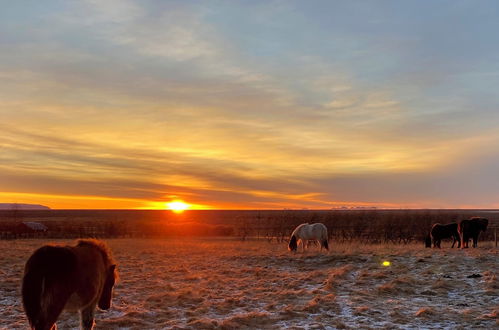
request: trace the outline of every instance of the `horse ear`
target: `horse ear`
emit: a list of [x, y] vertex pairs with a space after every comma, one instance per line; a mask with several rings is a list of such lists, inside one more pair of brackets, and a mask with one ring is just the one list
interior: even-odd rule
[[112, 264], [109, 268], [109, 272], [114, 272], [116, 268], [116, 264]]

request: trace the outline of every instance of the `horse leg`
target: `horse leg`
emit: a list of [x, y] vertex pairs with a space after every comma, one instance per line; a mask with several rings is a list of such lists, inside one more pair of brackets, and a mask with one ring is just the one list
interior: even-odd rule
[[64, 308], [64, 304], [56, 303], [51, 306], [52, 309], [48, 312], [44, 321], [45, 321], [43, 325], [39, 324], [38, 325], [34, 325], [34, 329], [36, 330], [41, 329], [57, 330], [57, 326], [56, 323], [57, 319], [62, 312], [63, 308]]
[[96, 305], [96, 303], [94, 303], [80, 311], [81, 321], [81, 325], [82, 329], [87, 330], [92, 330], [94, 326], [94, 316]]
[[325, 250], [328, 251], [329, 251], [328, 239], [327, 236], [320, 242], [321, 246], [321, 250], [322, 252], [322, 248], [323, 246]]
[[458, 242], [457, 243], [457, 248], [460, 248], [461, 246], [461, 241], [459, 236], [455, 236], [454, 234], [453, 239], [453, 243], [452, 248], [454, 247], [454, 243]]
[[474, 235], [473, 238], [473, 248], [476, 248], [477, 247], [478, 235]]
[[62, 312], [69, 297], [69, 293], [65, 292], [58, 291], [58, 287], [52, 288], [46, 291], [50, 291], [44, 293], [41, 299], [40, 305], [41, 309], [40, 313], [37, 319], [32, 326], [36, 330], [56, 330], [57, 328], [56, 322], [59, 316]]

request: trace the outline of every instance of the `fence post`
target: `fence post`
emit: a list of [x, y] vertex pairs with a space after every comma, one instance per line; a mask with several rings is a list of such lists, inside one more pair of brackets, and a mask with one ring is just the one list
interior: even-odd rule
[[496, 227], [494, 230], [495, 245], [496, 249], [498, 245], [497, 228]]

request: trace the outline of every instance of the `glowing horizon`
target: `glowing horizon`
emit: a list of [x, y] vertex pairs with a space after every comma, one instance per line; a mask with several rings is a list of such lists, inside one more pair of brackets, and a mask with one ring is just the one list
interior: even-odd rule
[[498, 5], [489, 1], [479, 7], [464, 1], [451, 5], [422, 1], [362, 3], [320, 1], [313, 5], [298, 1], [196, 3], [185, 1], [83, 1], [67, 3], [51, 0], [37, 6], [14, 2], [3, 6], [0, 15], [0, 115], [0, 203], [42, 204], [55, 209], [165, 209], [165, 203], [178, 199], [192, 206], [188, 209], [326, 209], [357, 206], [387, 208], [499, 208], [499, 121], [498, 66], [495, 56], [499, 50], [498, 21], [494, 15]]

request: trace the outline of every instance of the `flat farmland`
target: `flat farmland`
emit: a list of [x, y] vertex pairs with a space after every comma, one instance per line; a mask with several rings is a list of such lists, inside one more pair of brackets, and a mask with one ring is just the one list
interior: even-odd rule
[[[491, 242], [480, 242], [480, 248], [462, 250], [446, 248], [439, 250], [422, 248], [421, 244], [393, 245], [374, 245], [353, 243], [337, 244], [332, 240], [329, 253], [320, 253], [314, 246], [304, 253], [290, 253], [285, 243], [270, 243], [265, 240], [236, 240], [227, 238], [145, 239], [106, 239], [118, 263], [120, 279], [116, 286], [112, 307], [108, 312], [98, 311], [96, 317], [96, 329], [176, 329], [293, 328], [324, 329], [360, 328], [491, 329], [499, 326], [499, 283], [497, 279], [498, 253]], [[0, 329], [28, 329], [20, 298], [20, 282], [25, 261], [35, 249], [47, 243], [73, 244], [75, 240], [54, 240], [33, 239], [0, 241]], [[64, 312], [58, 323], [59, 329], [74, 329], [78, 327], [78, 316]], [[390, 266], [383, 266], [383, 261], [390, 261]]]

